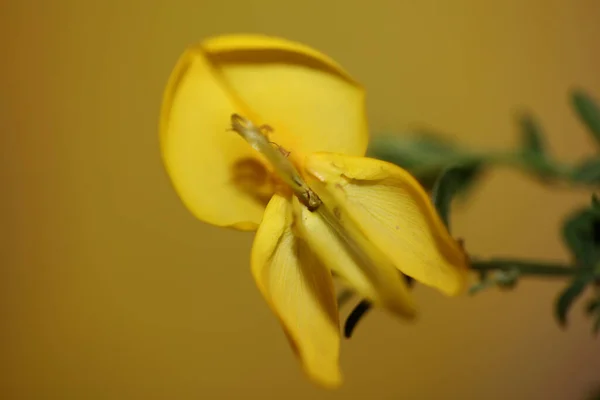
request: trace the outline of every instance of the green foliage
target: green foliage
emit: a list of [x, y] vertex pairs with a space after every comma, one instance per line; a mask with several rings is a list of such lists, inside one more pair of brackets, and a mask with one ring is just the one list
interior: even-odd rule
[[[450, 219], [453, 201], [459, 197], [465, 198], [487, 170], [493, 167], [505, 166], [519, 169], [533, 178], [546, 185], [560, 184], [592, 190], [600, 186], [600, 153], [571, 165], [560, 162], [550, 153], [544, 130], [538, 120], [531, 113], [521, 113], [517, 118], [517, 126], [520, 139], [518, 148], [504, 152], [474, 151], [463, 148], [447, 139], [444, 135], [430, 132], [419, 132], [409, 135], [391, 135], [375, 137], [372, 141], [367, 155], [394, 163], [407, 170], [420, 181], [423, 186], [432, 193], [432, 202], [450, 232]], [[595, 288], [594, 297], [586, 303], [585, 313], [593, 320], [593, 332], [600, 332], [600, 200], [593, 194], [589, 205], [580, 208], [567, 215], [562, 226], [562, 238], [571, 255], [572, 263], [565, 264], [509, 259], [480, 260], [470, 254], [472, 270], [478, 273], [480, 280], [471, 288], [470, 293], [474, 294], [493, 287], [508, 290], [515, 289], [519, 279], [535, 276], [559, 277], [569, 277], [570, 281], [558, 295], [554, 305], [554, 314], [559, 325], [565, 327], [572, 307], [586, 292], [590, 287]], [[570, 93], [570, 103], [575, 113], [598, 146], [600, 146], [600, 108], [592, 97], [579, 88]], [[370, 308], [369, 302], [361, 301], [349, 318], [345, 328], [348, 337], [360, 319]]]
[[567, 315], [572, 305], [582, 294], [586, 288], [593, 280], [593, 274], [586, 273], [576, 276], [573, 280], [558, 296], [555, 307], [555, 314], [558, 321], [561, 326], [566, 326], [567, 322]]
[[592, 314], [596, 312], [596, 311], [600, 311], [600, 297], [596, 298], [594, 298], [589, 301], [586, 307], [586, 310], [587, 314]]
[[[441, 174], [451, 165], [468, 165], [472, 166], [473, 179], [469, 179], [472, 184], [482, 171], [481, 164], [479, 157], [459, 147], [439, 134], [423, 131], [418, 131], [414, 133], [401, 135], [391, 135], [381, 136], [372, 141], [367, 152], [368, 156], [393, 163], [409, 171], [427, 190], [431, 190]], [[469, 186], [464, 186], [461, 194], [465, 193]]]
[[574, 89], [571, 93], [571, 103], [577, 115], [581, 121], [586, 127], [597, 143], [600, 145], [600, 108], [592, 97], [587, 93], [580, 89]]
[[518, 118], [518, 123], [521, 139], [521, 144], [520, 153], [517, 153], [517, 157], [526, 169], [530, 171], [537, 179], [545, 180], [555, 178], [559, 173], [555, 168], [548, 150], [542, 127], [532, 114], [523, 113]]
[[[563, 226], [563, 239], [570, 251], [576, 268], [584, 271], [576, 275], [572, 281], [558, 296], [555, 307], [555, 314], [561, 326], [566, 326], [568, 312], [573, 304], [583, 293], [588, 286], [600, 279], [598, 266], [600, 265], [600, 205], [597, 196], [593, 195], [589, 207], [578, 210], [568, 217]], [[588, 306], [587, 311], [592, 317], [596, 312], [597, 306]], [[595, 321], [594, 332], [598, 330], [598, 320]]]
[[563, 226], [562, 233], [563, 239], [570, 251], [574, 259], [576, 265], [581, 266], [594, 267], [600, 260], [600, 246], [598, 237], [600, 225], [600, 219], [597, 212], [590, 207], [578, 210], [568, 217]]
[[573, 168], [571, 172], [570, 177], [574, 182], [586, 185], [600, 185], [600, 158], [593, 158], [587, 159], [577, 165]]
[[521, 136], [523, 154], [542, 159], [546, 157], [546, 144], [543, 136], [544, 134], [542, 128], [536, 120], [529, 114], [522, 114], [519, 119], [519, 123], [521, 132]]
[[432, 193], [432, 200], [440, 217], [450, 232], [450, 219], [451, 204], [456, 195], [465, 191], [469, 188], [479, 176], [481, 169], [481, 162], [472, 162], [467, 164], [462, 164], [452, 165], [444, 169], [440, 174], [433, 186]]

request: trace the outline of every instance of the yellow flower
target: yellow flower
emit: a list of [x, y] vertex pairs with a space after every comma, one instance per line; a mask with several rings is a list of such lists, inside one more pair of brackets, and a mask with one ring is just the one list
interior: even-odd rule
[[339, 352], [340, 338], [337, 306], [332, 278], [333, 271], [357, 292], [375, 304], [409, 320], [415, 317], [415, 307], [398, 270], [448, 295], [456, 295], [462, 292], [465, 282], [467, 260], [461, 248], [446, 230], [423, 189], [406, 171], [392, 164], [364, 157], [368, 141], [364, 90], [335, 61], [307, 46], [282, 39], [257, 35], [230, 35], [211, 38], [187, 49], [179, 60], [168, 82], [161, 111], [160, 134], [163, 159], [175, 189], [188, 209], [200, 220], [218, 226], [257, 231], [251, 255], [251, 269], [259, 290], [279, 320], [306, 373], [315, 381], [328, 388], [340, 385]]

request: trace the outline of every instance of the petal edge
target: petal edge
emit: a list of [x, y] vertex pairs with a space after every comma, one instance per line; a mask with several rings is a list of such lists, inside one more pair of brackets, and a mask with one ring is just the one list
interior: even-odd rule
[[466, 287], [468, 272], [468, 257], [460, 245], [448, 232], [423, 188], [407, 171], [393, 164], [371, 158], [359, 157], [328, 153], [319, 153], [307, 157], [306, 169], [318, 194], [325, 193], [341, 204], [357, 223], [364, 234], [404, 273], [429, 286], [435, 287], [447, 295], [454, 296], [462, 294]]
[[314, 381], [325, 387], [335, 388], [341, 384], [342, 378], [339, 368], [339, 355], [340, 337], [337, 307], [332, 277], [329, 273], [315, 258], [304, 242], [295, 237], [292, 231], [292, 216], [289, 201], [276, 194], [268, 204], [263, 221], [258, 229], [252, 250], [251, 263], [252, 274], [261, 293], [271, 309], [277, 316], [291, 345], [302, 364], [304, 372]]

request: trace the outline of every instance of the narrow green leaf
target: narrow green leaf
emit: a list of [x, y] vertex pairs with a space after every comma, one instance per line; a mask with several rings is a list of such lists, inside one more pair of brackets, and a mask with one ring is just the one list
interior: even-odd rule
[[[431, 191], [441, 173], [449, 166], [457, 164], [476, 164], [480, 166], [474, 174], [479, 175], [484, 171], [483, 165], [486, 160], [477, 154], [473, 154], [461, 148], [444, 136], [435, 132], [421, 130], [401, 135], [383, 135], [375, 136], [371, 141], [367, 152], [368, 156], [395, 164], [405, 169], [413, 175], [426, 190]], [[465, 186], [460, 195], [464, 198], [472, 186]], [[475, 182], [474, 178], [471, 182]]]
[[427, 190], [431, 190], [437, 178], [445, 167], [467, 157], [455, 144], [441, 135], [428, 132], [413, 132], [401, 135], [382, 135], [376, 136], [370, 141], [367, 156], [393, 163], [409, 171]]
[[586, 306], [586, 313], [588, 314], [592, 314], [596, 312], [597, 310], [600, 311], [600, 297], [598, 298], [594, 298], [590, 300]]
[[588, 284], [593, 281], [593, 274], [582, 274], [574, 279], [569, 286], [566, 287], [557, 298], [555, 309], [555, 315], [560, 325], [564, 327], [567, 323], [567, 316], [571, 307], [577, 298], [581, 295]]
[[522, 148], [524, 152], [535, 155], [536, 156], [543, 157], [546, 151], [546, 147], [541, 126], [539, 124], [530, 114], [524, 114], [519, 117], [519, 122], [521, 134]]
[[470, 187], [478, 177], [481, 171], [481, 163], [475, 163], [459, 164], [450, 166], [443, 171], [436, 181], [432, 190], [432, 199], [438, 213], [448, 229], [450, 231], [450, 222], [449, 217], [452, 201], [457, 195]]
[[597, 236], [597, 227], [600, 220], [596, 213], [587, 208], [578, 210], [569, 216], [563, 224], [562, 233], [563, 239], [578, 265], [582, 266], [593, 267], [600, 258], [600, 246], [597, 242], [599, 238]]
[[417, 168], [442, 168], [461, 154], [454, 144], [439, 135], [428, 133], [411, 133], [402, 135], [383, 135], [375, 136], [370, 142], [367, 152], [368, 156], [393, 163], [403, 168], [410, 170]]
[[542, 127], [531, 114], [525, 113], [520, 115], [518, 120], [521, 139], [521, 144], [520, 155], [521, 161], [530, 172], [533, 172], [535, 177], [544, 181], [557, 176], [557, 170], [548, 154], [547, 148]]
[[581, 89], [574, 89], [571, 94], [571, 101], [574, 108], [580, 119], [586, 126], [589, 131], [594, 137], [596, 141], [600, 144], [600, 108], [592, 97]]
[[600, 185], [600, 158], [593, 158], [582, 161], [579, 165], [575, 167], [571, 173], [571, 179], [576, 182], [586, 184], [595, 185]]

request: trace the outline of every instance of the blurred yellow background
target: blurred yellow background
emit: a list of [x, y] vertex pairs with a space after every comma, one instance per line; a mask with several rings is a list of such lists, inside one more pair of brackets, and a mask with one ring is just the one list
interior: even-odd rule
[[[596, 0], [425, 1], [389, 0], [356, 1], [108, 0], [98, 2], [69, 0], [4, 0], [0, 6], [2, 169], [2, 267], [0, 271], [1, 348], [0, 397], [7, 399], [430, 399], [581, 399], [600, 382], [600, 350], [579, 301], [573, 310], [568, 331], [559, 330], [551, 313], [553, 300], [565, 281], [523, 281], [514, 293], [489, 291], [472, 298], [448, 299], [420, 286], [415, 291], [423, 315], [416, 326], [405, 325], [380, 312], [372, 312], [360, 325], [353, 340], [342, 343], [342, 365], [346, 384], [335, 392], [322, 391], [304, 378], [278, 323], [263, 302], [248, 270], [252, 234], [218, 229], [195, 220], [177, 198], [160, 161], [157, 126], [163, 87], [177, 59], [186, 46], [213, 34], [243, 32], [274, 34], [306, 43], [332, 56], [366, 86], [372, 132], [402, 131], [421, 124], [438, 129], [470, 146], [505, 149], [517, 142], [512, 112], [521, 105], [533, 109], [547, 128], [553, 152], [567, 162], [592, 153], [594, 147], [567, 104], [567, 91], [576, 84], [600, 98], [600, 3]], [[455, 215], [455, 232], [465, 238], [469, 251], [480, 256], [514, 256], [566, 260], [568, 255], [556, 232], [562, 215], [589, 200], [586, 191], [544, 188], [516, 171], [495, 170]]]

